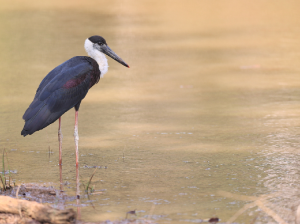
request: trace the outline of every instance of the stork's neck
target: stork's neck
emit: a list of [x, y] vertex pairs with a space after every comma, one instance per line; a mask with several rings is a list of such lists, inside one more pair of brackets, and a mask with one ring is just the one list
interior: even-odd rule
[[107, 59], [105, 55], [106, 54], [104, 54], [96, 49], [95, 49], [93, 45], [95, 45], [88, 39], [86, 39], [85, 44], [84, 46], [87, 53], [90, 57], [97, 61], [98, 65], [99, 65], [99, 69], [101, 73], [100, 77], [102, 78], [103, 77], [105, 73], [107, 73], [109, 65], [108, 67], [108, 64]]

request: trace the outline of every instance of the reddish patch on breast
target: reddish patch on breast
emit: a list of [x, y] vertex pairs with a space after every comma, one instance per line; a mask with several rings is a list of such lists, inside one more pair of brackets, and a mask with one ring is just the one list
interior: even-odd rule
[[63, 86], [63, 88], [69, 89], [77, 86], [83, 82], [85, 80], [86, 76], [86, 75], [82, 76], [80, 78], [68, 80]]

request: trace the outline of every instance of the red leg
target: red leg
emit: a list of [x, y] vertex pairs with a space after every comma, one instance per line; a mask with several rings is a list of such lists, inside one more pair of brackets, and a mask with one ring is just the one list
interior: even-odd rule
[[80, 220], [81, 218], [81, 211], [80, 196], [80, 189], [79, 174], [79, 168], [80, 167], [76, 166], [76, 196], [77, 212], [77, 219]]
[[74, 136], [76, 156], [76, 191], [77, 197], [76, 195], [77, 211], [77, 219], [80, 220], [81, 218], [80, 198], [80, 190], [79, 185], [80, 187], [79, 178], [79, 170], [78, 161], [79, 157], [78, 152], [78, 142], [79, 138], [78, 133], [78, 112], [79, 111], [75, 110], [75, 121]]
[[59, 165], [62, 165], [62, 142], [63, 136], [61, 130], [61, 116], [59, 119], [58, 137], [59, 145]]
[[76, 162], [76, 166], [78, 166], [78, 158], [79, 160], [78, 153], [78, 142], [79, 138], [78, 133], [78, 111], [75, 111], [75, 121], [74, 136], [75, 146]]
[[60, 163], [59, 167], [60, 175], [60, 191], [63, 192], [63, 184], [62, 171], [62, 166]]

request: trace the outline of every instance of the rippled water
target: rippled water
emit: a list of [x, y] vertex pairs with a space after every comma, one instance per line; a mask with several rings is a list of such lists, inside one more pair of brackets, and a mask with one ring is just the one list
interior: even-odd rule
[[[136, 209], [139, 216], [154, 219], [161, 223], [189, 223], [216, 216], [226, 222], [251, 199], [235, 195], [254, 196], [278, 193], [263, 203], [288, 223], [294, 223], [294, 209], [299, 205], [299, 162], [300, 106], [299, 45], [300, 23], [298, 9], [300, 3], [283, 1], [269, 2], [227, 1], [91, 1], [27, 1], [1, 1], [0, 78], [0, 136], [1, 148], [7, 148], [11, 169], [18, 171], [13, 177], [17, 183], [46, 183], [59, 187], [58, 147], [57, 136], [58, 122], [24, 139], [20, 134], [23, 127], [22, 115], [30, 103], [41, 80], [52, 69], [75, 55], [86, 55], [83, 48], [84, 39], [96, 33], [105, 37], [110, 47], [130, 65], [130, 70], [109, 58], [109, 72], [90, 91], [82, 103], [79, 114], [79, 135], [81, 198], [81, 219], [93, 221], [123, 219], [128, 211]], [[74, 110], [70, 110], [62, 117], [63, 147], [63, 180], [68, 183], [63, 187], [69, 195], [76, 195], [76, 178], [73, 134]], [[272, 218], [263, 210], [254, 207], [245, 211], [236, 222], [273, 222]], [[84, 194], [83, 185], [87, 183], [94, 170], [93, 166], [102, 166], [96, 172], [92, 183], [98, 193], [88, 197]], [[69, 201], [64, 204], [76, 208], [76, 201]]]

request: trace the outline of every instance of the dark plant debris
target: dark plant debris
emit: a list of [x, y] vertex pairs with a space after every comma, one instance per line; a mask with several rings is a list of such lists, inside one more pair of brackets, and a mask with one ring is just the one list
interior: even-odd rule
[[219, 218], [215, 217], [213, 218], [211, 218], [207, 221], [210, 223], [215, 223], [219, 222]]
[[132, 215], [136, 215], [134, 216], [138, 215], [136, 213], [136, 208], [135, 210], [127, 212], [126, 215], [126, 220], [128, 216], [128, 214]]

